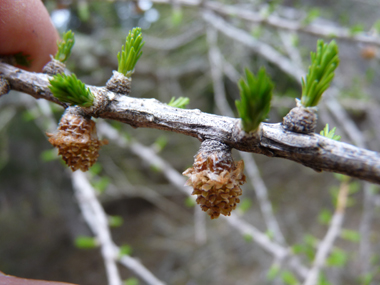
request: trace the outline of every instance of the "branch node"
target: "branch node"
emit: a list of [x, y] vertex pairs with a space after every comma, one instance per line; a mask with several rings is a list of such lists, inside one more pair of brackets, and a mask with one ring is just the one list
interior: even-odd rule
[[307, 134], [315, 132], [317, 125], [317, 107], [306, 107], [302, 106], [300, 99], [296, 99], [297, 107], [293, 108], [283, 119], [282, 125], [285, 130], [298, 133], [303, 133]]
[[110, 101], [110, 100], [107, 94], [107, 89], [105, 88], [100, 88], [102, 89], [89, 87], [92, 92], [95, 96], [94, 97], [93, 105], [89, 107], [81, 107], [81, 108], [86, 115], [91, 116], [97, 118], [101, 116], [101, 115], [106, 109]]
[[48, 62], [43, 68], [43, 73], [47, 74], [51, 76], [61, 73], [64, 73], [65, 71], [66, 65], [60, 61], [55, 59], [52, 57], [51, 61]]
[[111, 78], [107, 81], [106, 86], [107, 89], [113, 92], [118, 93], [125, 95], [129, 95], [131, 88], [131, 78], [125, 76], [121, 73], [117, 71], [113, 71], [113, 74]]

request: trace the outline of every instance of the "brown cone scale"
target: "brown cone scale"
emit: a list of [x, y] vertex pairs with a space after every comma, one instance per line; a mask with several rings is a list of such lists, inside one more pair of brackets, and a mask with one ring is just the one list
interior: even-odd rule
[[203, 142], [200, 150], [196, 156], [193, 167], [186, 170], [183, 174], [189, 178], [185, 184], [193, 187], [192, 195], [197, 195], [196, 202], [200, 205], [202, 210], [206, 212], [213, 219], [218, 218], [220, 214], [230, 216], [232, 211], [240, 201], [239, 197], [242, 193], [240, 186], [245, 183], [245, 175], [243, 174], [244, 166], [244, 161], [235, 162], [233, 161], [229, 147], [219, 142], [208, 140]]
[[107, 141], [99, 141], [97, 137], [95, 122], [81, 114], [80, 108], [76, 107], [69, 107], [62, 116], [58, 128], [54, 133], [47, 133], [50, 142], [54, 147], [58, 148], [59, 154], [70, 168], [74, 171], [79, 169], [84, 172], [88, 170], [96, 161], [99, 155], [99, 150], [102, 145], [107, 144]]

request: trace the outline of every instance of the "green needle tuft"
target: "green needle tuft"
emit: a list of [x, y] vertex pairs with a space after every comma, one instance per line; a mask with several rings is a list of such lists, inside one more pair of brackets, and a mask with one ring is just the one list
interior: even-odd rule
[[311, 52], [311, 59], [312, 63], [306, 76], [306, 79], [302, 78], [302, 93], [301, 104], [305, 107], [309, 107], [316, 106], [320, 100], [323, 93], [330, 85], [331, 82], [334, 77], [334, 72], [337, 67], [339, 63], [338, 52], [338, 46], [334, 40], [327, 44], [322, 41], [324, 40], [319, 40], [317, 44], [317, 49], [316, 53]]
[[62, 102], [69, 103], [73, 105], [77, 105], [83, 107], [88, 107], [92, 106], [95, 98], [88, 87], [87, 90], [85, 84], [80, 81], [74, 74], [68, 76], [64, 74], [57, 74], [50, 80], [50, 84], [49, 88], [55, 97]]
[[119, 52], [117, 56], [118, 60], [118, 72], [123, 74], [127, 77], [129, 77], [133, 74], [135, 66], [138, 60], [142, 54], [141, 50], [145, 42], [142, 42], [143, 39], [141, 31], [141, 28], [137, 27], [130, 31], [126, 39], [126, 43], [122, 47], [121, 53]]
[[26, 54], [22, 53], [24, 52], [20, 52], [13, 55], [13, 56], [17, 64], [22, 66], [29, 67], [30, 67], [33, 60], [31, 58], [30, 60], [30, 55]]
[[341, 136], [337, 135], [335, 135], [336, 127], [335, 127], [331, 130], [329, 130], [329, 126], [327, 123], [325, 127], [320, 133], [320, 135], [324, 136], [331, 139], [338, 141], [341, 139]]
[[62, 40], [57, 42], [58, 50], [54, 58], [55, 59], [63, 63], [68, 59], [71, 53], [72, 48], [75, 42], [74, 35], [74, 33], [70, 30], [63, 35], [63, 39]]
[[242, 123], [244, 131], [247, 132], [256, 131], [262, 121], [266, 119], [270, 109], [270, 104], [272, 96], [273, 83], [265, 71], [265, 68], [261, 68], [256, 77], [247, 69], [245, 70], [246, 80], [241, 79], [238, 84], [240, 92], [241, 101], [235, 101]]
[[186, 107], [190, 102], [189, 98], [187, 97], [180, 97], [176, 99], [174, 98], [176, 97], [172, 97], [172, 98], [168, 104], [169, 106], [178, 108], [185, 109]]

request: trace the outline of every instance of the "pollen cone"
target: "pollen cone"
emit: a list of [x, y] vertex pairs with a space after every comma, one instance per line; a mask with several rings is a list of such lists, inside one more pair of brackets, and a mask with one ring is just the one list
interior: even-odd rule
[[69, 107], [62, 116], [57, 130], [53, 133], [47, 133], [50, 142], [54, 147], [58, 148], [59, 154], [70, 168], [74, 171], [79, 169], [84, 172], [88, 170], [96, 161], [99, 155], [99, 150], [101, 146], [108, 143], [107, 141], [99, 141], [97, 135], [95, 122], [91, 120], [91, 118], [81, 115], [81, 110], [77, 107]]
[[202, 143], [199, 153], [195, 157], [195, 161], [192, 167], [182, 173], [189, 178], [186, 184], [193, 187], [192, 195], [197, 195], [196, 202], [200, 205], [202, 210], [207, 212], [211, 219], [218, 218], [220, 214], [227, 216], [231, 216], [231, 211], [236, 208], [236, 204], [240, 202], [239, 196], [243, 193], [239, 185], [245, 184], [245, 175], [243, 174], [244, 164], [242, 160], [238, 162], [234, 162], [232, 157], [230, 148], [226, 145], [217, 141], [207, 140]]

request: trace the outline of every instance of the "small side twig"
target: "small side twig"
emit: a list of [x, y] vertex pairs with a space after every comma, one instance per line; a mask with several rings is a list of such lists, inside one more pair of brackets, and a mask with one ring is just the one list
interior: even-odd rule
[[[197, 0], [194, 1], [190, 0], [177, 0], [176, 2], [181, 5], [194, 6], [204, 5], [201, 7], [210, 10], [224, 16], [232, 16], [252, 23], [265, 25], [280, 30], [290, 31], [300, 33], [304, 33], [319, 37], [329, 38], [333, 37], [342, 40], [374, 45], [375, 46], [380, 46], [380, 38], [375, 35], [370, 35], [367, 33], [363, 32], [353, 35], [348, 28], [334, 26], [330, 26], [323, 24], [304, 25], [301, 20], [291, 20], [274, 14], [267, 16], [263, 15], [258, 12], [241, 8], [236, 5], [228, 5], [215, 1], [207, 1], [205, 2]], [[173, 2], [170, 0], [153, 0], [154, 3], [169, 4]]]
[[259, 173], [259, 170], [254, 159], [251, 154], [242, 152], [240, 154], [243, 159], [245, 163], [247, 175], [255, 191], [260, 207], [264, 219], [267, 225], [268, 229], [273, 235], [275, 240], [281, 244], [286, 244], [285, 238], [281, 230], [276, 218], [274, 214], [273, 208], [268, 196], [268, 190], [262, 178]]
[[194, 207], [194, 225], [195, 237], [195, 241], [198, 245], [202, 245], [206, 243], [207, 239], [206, 216], [207, 217], [200, 207]]
[[343, 181], [340, 186], [339, 192], [338, 196], [336, 209], [331, 221], [329, 228], [324, 238], [318, 247], [315, 258], [313, 262], [313, 265], [308, 274], [304, 283], [304, 285], [312, 285], [316, 284], [318, 279], [319, 273], [325, 262], [331, 250], [336, 239], [340, 234], [343, 222], [345, 209], [346, 207], [349, 190], [349, 185], [348, 181]]
[[86, 221], [95, 235], [101, 247], [101, 251], [105, 265], [109, 285], [121, 285], [122, 281], [118, 270], [116, 262], [118, 254], [119, 253], [113, 243], [108, 226], [107, 217], [100, 203], [97, 199], [94, 190], [83, 172], [77, 171], [72, 173], [73, 186], [75, 191], [75, 194], [83, 215]]
[[279, 36], [284, 46], [284, 47], [292, 61], [298, 66], [301, 68], [302, 68], [303, 64], [301, 55], [298, 48], [292, 45], [292, 35], [294, 35], [294, 33], [288, 32], [279, 31]]
[[205, 11], [203, 14], [203, 18], [206, 22], [210, 24], [220, 32], [233, 39], [242, 43], [263, 57], [270, 62], [278, 66], [282, 70], [297, 81], [301, 82], [301, 78], [304, 74], [301, 69], [296, 67], [290, 60], [282, 55], [278, 52], [271, 46], [255, 39], [248, 33], [242, 30], [235, 27], [224, 20], [220, 17], [209, 11]]
[[372, 249], [371, 242], [371, 230], [375, 211], [374, 210], [374, 205], [375, 195], [371, 188], [371, 183], [364, 183], [363, 187], [364, 191], [363, 206], [363, 210], [362, 217], [360, 223], [359, 229], [361, 240], [360, 238], [359, 252], [361, 268], [360, 269], [363, 276], [371, 271], [372, 268], [371, 259], [373, 253], [371, 247]]
[[216, 46], [217, 44], [217, 31], [212, 27], [207, 27], [207, 40], [209, 47], [208, 52], [212, 78], [214, 91], [214, 101], [216, 105], [220, 111], [224, 116], [235, 117], [229, 106], [227, 101], [224, 87], [222, 70], [221, 61], [221, 56]]
[[142, 279], [148, 284], [155, 285], [166, 285], [156, 277], [136, 259], [126, 255], [124, 255], [119, 259], [119, 263], [123, 264], [125, 267], [129, 269]]
[[168, 51], [177, 49], [183, 46], [188, 44], [199, 37], [204, 33], [204, 25], [197, 24], [179, 35], [174, 37], [168, 38], [158, 38], [153, 36], [145, 35], [144, 34], [144, 38], [146, 42], [145, 46], [151, 48], [155, 49]]
[[91, 185], [83, 172], [77, 171], [72, 173], [73, 185], [79, 205], [86, 221], [96, 236], [100, 244], [103, 257], [106, 267], [109, 285], [118, 284], [122, 284], [121, 278], [117, 268], [117, 261], [118, 261], [132, 271], [143, 280], [149, 284], [154, 285], [164, 285], [164, 283], [158, 279], [138, 261], [132, 257], [126, 256], [119, 257], [120, 250], [113, 242], [108, 225], [107, 216], [104, 210], [96, 196], [95, 191]]

